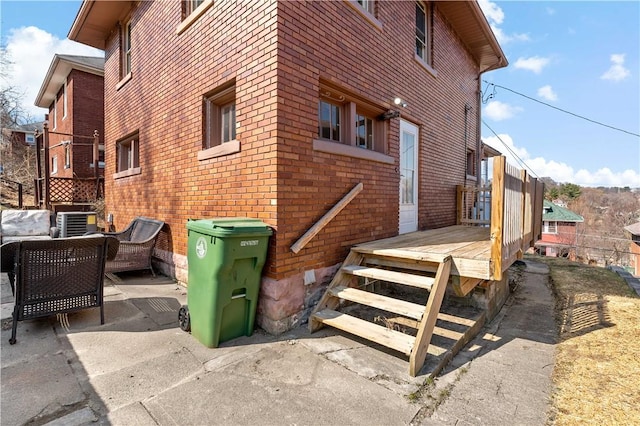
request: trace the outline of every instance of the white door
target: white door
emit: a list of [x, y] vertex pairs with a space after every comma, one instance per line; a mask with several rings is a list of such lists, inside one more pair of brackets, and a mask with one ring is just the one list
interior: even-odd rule
[[418, 227], [418, 139], [418, 127], [409, 122], [401, 120], [400, 125], [400, 176], [399, 219], [399, 234], [417, 231]]

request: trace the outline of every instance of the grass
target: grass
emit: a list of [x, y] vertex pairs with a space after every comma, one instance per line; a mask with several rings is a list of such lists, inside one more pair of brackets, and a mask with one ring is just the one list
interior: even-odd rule
[[563, 259], [535, 257], [535, 260], [549, 264], [551, 282], [558, 301], [558, 322], [560, 333], [553, 378], [556, 389], [554, 395], [554, 405], [555, 425], [623, 425], [640, 424], [640, 299], [618, 275], [606, 269], [584, 265]]

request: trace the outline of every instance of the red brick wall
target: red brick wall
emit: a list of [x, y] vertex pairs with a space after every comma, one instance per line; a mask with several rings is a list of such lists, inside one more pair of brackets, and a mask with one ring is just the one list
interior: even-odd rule
[[575, 245], [577, 241], [577, 223], [573, 222], [557, 222], [557, 233], [553, 234], [543, 232], [540, 242], [545, 243], [551, 243], [567, 245]]
[[[183, 34], [175, 34], [181, 17], [180, 2], [139, 2], [132, 14], [132, 78], [119, 88], [119, 38], [117, 29], [107, 43], [105, 70], [105, 120], [107, 212], [113, 212], [116, 229], [122, 229], [134, 216], [145, 215], [167, 221], [170, 232], [160, 248], [185, 255], [187, 236], [185, 224], [188, 218], [227, 216], [252, 216], [264, 220], [275, 228], [265, 275], [279, 280], [306, 270], [333, 265], [343, 260], [350, 244], [395, 235], [398, 229], [398, 118], [389, 121], [387, 153], [397, 161], [392, 165], [313, 151], [313, 139], [317, 137], [317, 115], [319, 79], [330, 81], [383, 108], [390, 108], [393, 97], [401, 96], [409, 105], [401, 114], [420, 127], [420, 190], [419, 229], [455, 225], [455, 187], [464, 182], [466, 150], [464, 137], [465, 105], [473, 106], [466, 129], [469, 147], [478, 141], [478, 85], [476, 65], [436, 8], [434, 20], [434, 77], [414, 60], [415, 2], [378, 2], [377, 15], [383, 29], [375, 28], [344, 1], [241, 2], [233, 7], [217, 2]], [[203, 95], [236, 78], [237, 138], [241, 144], [241, 152], [201, 162], [196, 157], [202, 146]], [[290, 245], [357, 183], [364, 182], [364, 191], [296, 256], [290, 252]], [[115, 180], [117, 139], [139, 131], [141, 174]]]
[[[414, 60], [415, 38], [415, 2], [377, 2], [377, 18], [382, 24], [382, 31], [375, 27], [344, 1], [321, 2], [279, 1], [278, 39], [280, 46], [278, 77], [279, 86], [278, 123], [278, 242], [276, 262], [270, 273], [277, 278], [342, 261], [351, 244], [396, 235], [398, 231], [399, 180], [398, 167], [399, 119], [390, 120], [387, 153], [397, 161], [392, 165], [313, 151], [312, 142], [319, 132], [317, 115], [319, 80], [331, 81], [381, 107], [397, 109], [391, 102], [397, 95], [408, 103], [401, 116], [420, 127], [419, 174], [419, 230], [456, 224], [455, 187], [464, 182], [465, 169], [464, 116], [466, 103], [474, 108], [468, 118], [468, 144], [472, 148], [477, 140], [478, 92], [477, 69], [466, 50], [436, 8], [434, 12], [433, 63], [437, 78]], [[290, 252], [289, 247], [351, 188], [360, 181], [365, 189], [297, 255]]]
[[[72, 70], [67, 78], [67, 115], [64, 116], [63, 91], [62, 87], [57, 95], [57, 104], [56, 125], [54, 130], [54, 102], [49, 109], [49, 144], [51, 148], [49, 154], [49, 167], [51, 168], [51, 159], [57, 155], [58, 172], [51, 176], [69, 178], [76, 177], [85, 178], [94, 176], [93, 168], [89, 166], [92, 162], [93, 154], [93, 147], [86, 144], [92, 144], [94, 130], [98, 130], [101, 144], [104, 136], [104, 98], [103, 77], [77, 70]], [[70, 168], [65, 168], [65, 146], [57, 146], [64, 141], [72, 141]], [[68, 135], [88, 136], [92, 138], [74, 137]]]
[[[114, 213], [114, 225], [119, 230], [124, 228], [134, 216], [143, 215], [163, 220], [168, 224], [168, 234], [159, 248], [182, 255], [186, 254], [187, 235], [186, 224], [188, 218], [208, 218], [224, 216], [252, 216], [275, 226], [277, 190], [276, 167], [276, 94], [275, 5], [268, 2], [240, 2], [234, 8], [223, 2], [217, 2], [198, 20], [180, 35], [175, 34], [181, 15], [180, 1], [166, 2], [139, 2], [132, 12], [132, 66], [131, 79], [119, 88], [119, 37], [117, 29], [108, 41], [105, 58], [105, 103], [106, 193], [107, 212]], [[203, 95], [235, 79], [236, 86], [237, 136], [241, 146], [241, 152], [222, 157], [199, 161], [196, 155], [202, 150]], [[116, 169], [116, 144], [119, 139], [135, 131], [139, 132], [141, 174], [113, 180]]]
[[[104, 77], [76, 70], [72, 70], [68, 78], [68, 86], [70, 106], [73, 116], [73, 130], [75, 135], [92, 137], [96, 129], [98, 132], [100, 145], [104, 142]], [[73, 170], [77, 177], [95, 177], [94, 168], [89, 166], [93, 163], [93, 146], [87, 145], [93, 143], [93, 138], [88, 138], [74, 138], [74, 144], [78, 143], [73, 147]], [[103, 169], [99, 169], [101, 175], [105, 174]]]

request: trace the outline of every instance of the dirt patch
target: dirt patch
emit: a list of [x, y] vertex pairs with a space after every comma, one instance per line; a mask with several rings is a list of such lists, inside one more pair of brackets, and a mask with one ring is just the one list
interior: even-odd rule
[[560, 334], [553, 377], [556, 388], [554, 399], [555, 424], [562, 425], [640, 424], [640, 331], [640, 299], [617, 274], [609, 270], [560, 259], [535, 257], [535, 261], [541, 261], [550, 265], [550, 278], [557, 301], [557, 315]]

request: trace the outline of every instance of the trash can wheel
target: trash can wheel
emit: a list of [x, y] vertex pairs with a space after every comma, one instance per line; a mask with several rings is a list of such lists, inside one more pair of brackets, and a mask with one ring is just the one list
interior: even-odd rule
[[189, 311], [187, 306], [182, 306], [179, 311], [178, 317], [179, 323], [181, 329], [186, 332], [190, 332], [191, 327], [190, 326], [190, 318]]

